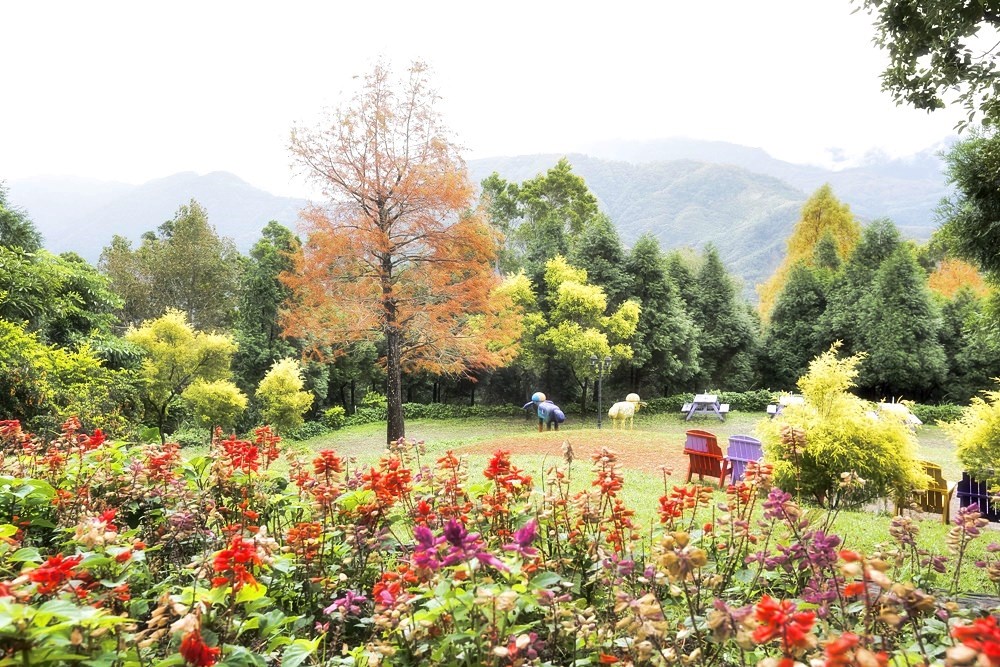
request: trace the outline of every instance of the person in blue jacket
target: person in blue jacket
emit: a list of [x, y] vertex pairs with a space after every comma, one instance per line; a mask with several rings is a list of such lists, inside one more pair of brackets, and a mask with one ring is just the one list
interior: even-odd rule
[[546, 399], [545, 393], [540, 392], [535, 392], [532, 396], [530, 401], [521, 408], [526, 410], [533, 406], [537, 408], [538, 424], [539, 433], [543, 430], [543, 425], [548, 431], [553, 429], [558, 431], [559, 424], [565, 421], [565, 415], [561, 409], [551, 401]]

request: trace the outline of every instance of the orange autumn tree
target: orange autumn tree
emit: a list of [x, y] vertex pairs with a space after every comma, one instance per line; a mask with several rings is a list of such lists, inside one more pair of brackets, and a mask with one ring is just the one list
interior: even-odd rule
[[928, 278], [928, 287], [933, 291], [949, 299], [953, 298], [958, 290], [964, 287], [971, 289], [979, 297], [985, 296], [989, 290], [982, 276], [976, 268], [963, 260], [955, 259], [945, 259], [937, 266]]
[[492, 270], [501, 241], [479, 210], [473, 210], [474, 189], [458, 151], [434, 106], [438, 97], [429, 87], [425, 65], [416, 62], [401, 81], [395, 81], [388, 67], [380, 63], [364, 79], [359, 91], [317, 128], [293, 130], [291, 149], [309, 179], [320, 187], [327, 203], [304, 210], [301, 221], [308, 238], [295, 258], [295, 270], [281, 278], [294, 292], [281, 316], [285, 335], [305, 341], [316, 354], [359, 340], [377, 340], [383, 342], [388, 406], [387, 439], [392, 442], [404, 436], [401, 382], [403, 372], [422, 370], [437, 374], [464, 376], [505, 364], [513, 358], [520, 332], [519, 319], [497, 289], [501, 278]]

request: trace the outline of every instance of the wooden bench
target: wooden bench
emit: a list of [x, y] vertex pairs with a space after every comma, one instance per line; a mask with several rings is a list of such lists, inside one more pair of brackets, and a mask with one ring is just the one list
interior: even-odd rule
[[[931, 462], [922, 461], [924, 472], [931, 478], [931, 482], [927, 489], [913, 493], [912, 502], [918, 506], [920, 511], [939, 514], [941, 515], [943, 523], [950, 524], [950, 503], [957, 487], [956, 483], [947, 481], [943, 477], [941, 467]], [[900, 514], [903, 508], [901, 504], [897, 504], [896, 513]]]

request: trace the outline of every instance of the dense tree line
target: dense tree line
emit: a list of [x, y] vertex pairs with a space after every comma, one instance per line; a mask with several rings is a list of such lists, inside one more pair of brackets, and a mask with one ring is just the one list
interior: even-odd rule
[[[958, 192], [942, 231], [926, 246], [906, 241], [886, 218], [862, 226], [827, 186], [817, 191], [803, 207], [801, 219], [789, 237], [787, 259], [763, 287], [759, 305], [749, 303], [713, 248], [664, 250], [650, 234], [626, 247], [582, 179], [565, 159], [525, 183], [511, 183], [495, 174], [484, 180], [476, 209], [493, 232], [476, 242], [498, 244], [484, 255], [498, 281], [491, 297], [506, 308], [497, 321], [466, 318], [461, 327], [516, 327], [517, 339], [487, 335], [498, 363], [454, 365], [440, 357], [404, 367], [398, 385], [403, 401], [515, 403], [539, 388], [566, 406], [593, 409], [595, 374], [591, 359], [611, 360], [603, 385], [607, 396], [635, 392], [647, 398], [699, 390], [793, 389], [811, 360], [837, 343], [844, 354], [862, 354], [857, 385], [866, 397], [961, 402], [990, 387], [1000, 368], [991, 282], [997, 270], [990, 244], [977, 244], [967, 230], [991, 218], [991, 202], [975, 190], [981, 163], [992, 155], [992, 138], [977, 136], [955, 148], [948, 159]], [[292, 231], [272, 221], [245, 257], [213, 230], [208, 213], [194, 200], [179, 208], [176, 217], [143, 236], [137, 248], [120, 236], [111, 240], [96, 268], [72, 253], [48, 254], [29, 217], [0, 193], [0, 411], [46, 429], [74, 411], [87, 414], [96, 426], [120, 431], [141, 423], [167, 433], [187, 423], [245, 429], [269, 419], [291, 429], [304, 412], [314, 417], [334, 405], [351, 412], [364, 393], [385, 391], [384, 336], [350, 337], [300, 326], [291, 331], [282, 316], [303, 297], [292, 277], [301, 274], [302, 240]], [[407, 345], [419, 345], [424, 327], [417, 307]], [[443, 311], [450, 317], [462, 309], [460, 288]], [[986, 272], [987, 282], [960, 256], [978, 263]]]

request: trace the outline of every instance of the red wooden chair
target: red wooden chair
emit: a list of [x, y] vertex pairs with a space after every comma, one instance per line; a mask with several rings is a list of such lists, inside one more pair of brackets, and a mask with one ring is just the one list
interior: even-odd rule
[[723, 485], [728, 467], [714, 434], [699, 430], [687, 430], [684, 453], [689, 459], [689, 465], [686, 482], [690, 482], [693, 474], [697, 474], [700, 481], [704, 481], [704, 475], [719, 479], [720, 489]]

